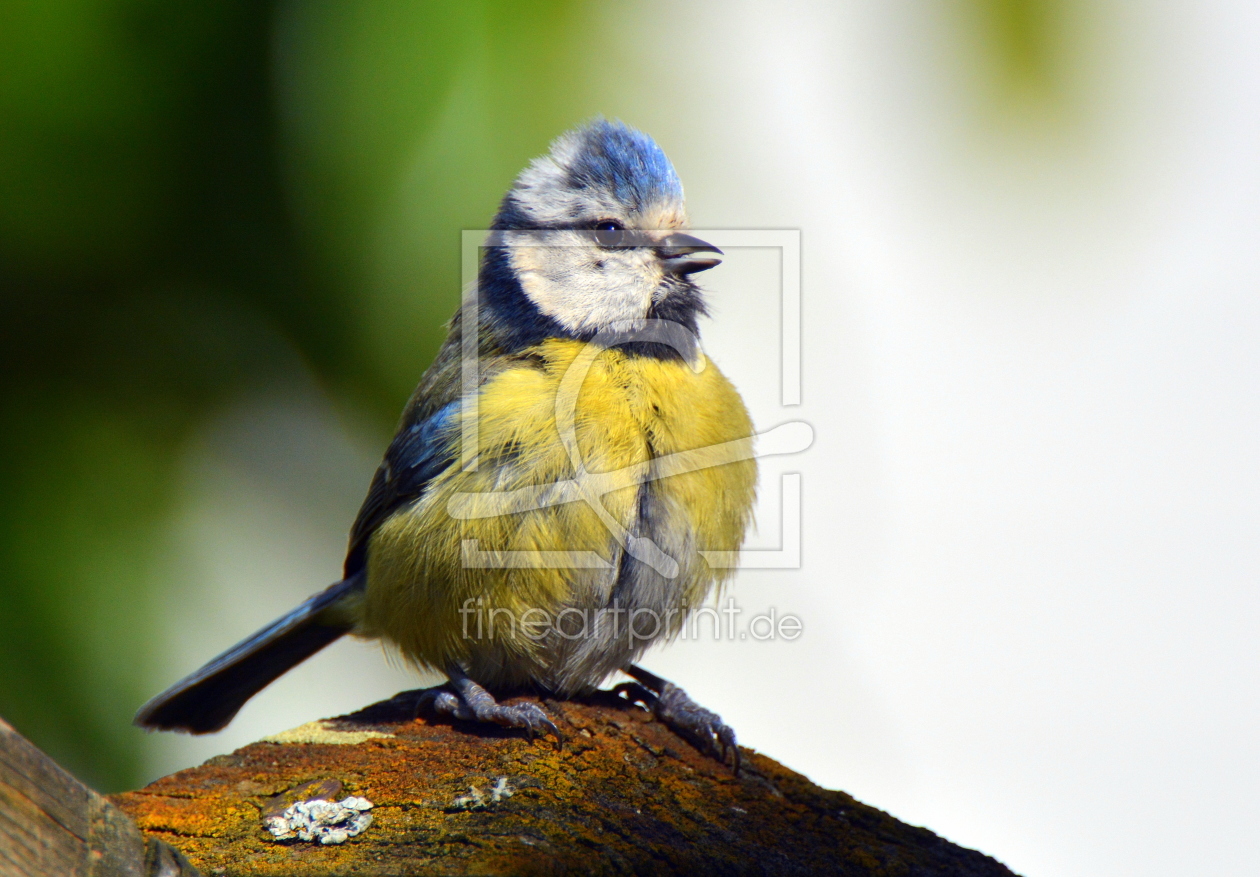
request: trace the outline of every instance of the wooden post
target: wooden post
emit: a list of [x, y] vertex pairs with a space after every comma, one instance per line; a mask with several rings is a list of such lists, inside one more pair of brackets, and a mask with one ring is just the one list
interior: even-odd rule
[[144, 837], [129, 816], [107, 800], [81, 783], [0, 719], [0, 875], [8, 877], [201, 877], [180, 853], [162, 841]]

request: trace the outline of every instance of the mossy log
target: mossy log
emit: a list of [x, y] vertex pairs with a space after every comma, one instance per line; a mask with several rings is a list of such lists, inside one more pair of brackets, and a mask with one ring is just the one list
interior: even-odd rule
[[[986, 855], [951, 844], [925, 829], [909, 826], [840, 792], [823, 789], [759, 753], [744, 748], [741, 774], [700, 753], [642, 709], [603, 692], [583, 702], [544, 702], [565, 737], [563, 746], [508, 730], [415, 718], [416, 692], [407, 692], [351, 715], [310, 724], [157, 781], [144, 789], [112, 797], [145, 834], [181, 850], [205, 875], [323, 875], [790, 874], [1011, 876], [1010, 870]], [[371, 801], [371, 823], [359, 833], [334, 844], [275, 839], [263, 824], [299, 799], [320, 798], [332, 801], [350, 796]]]

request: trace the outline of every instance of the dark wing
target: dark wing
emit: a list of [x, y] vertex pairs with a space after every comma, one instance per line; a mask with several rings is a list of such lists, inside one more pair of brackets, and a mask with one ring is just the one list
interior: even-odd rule
[[342, 602], [363, 589], [362, 577], [354, 577], [337, 583], [310, 598], [298, 607], [217, 657], [144, 705], [136, 715], [135, 724], [152, 729], [180, 730], [198, 734], [220, 730], [228, 724], [246, 701], [285, 672], [348, 632], [353, 627], [338, 609]]
[[430, 480], [455, 461], [450, 431], [456, 428], [459, 401], [448, 404], [420, 422], [402, 428], [395, 436], [373, 478], [369, 490], [352, 528], [345, 570], [346, 578], [356, 575], [365, 566], [367, 546], [372, 533], [395, 511], [419, 498]]

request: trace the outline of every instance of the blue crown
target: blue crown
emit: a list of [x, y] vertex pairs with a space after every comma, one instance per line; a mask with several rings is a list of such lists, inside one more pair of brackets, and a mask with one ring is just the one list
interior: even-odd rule
[[670, 161], [651, 137], [620, 122], [599, 118], [567, 135], [562, 140], [577, 146], [573, 156], [566, 165], [568, 184], [574, 188], [598, 188], [612, 193], [617, 200], [635, 207], [661, 200], [683, 198], [682, 185]]

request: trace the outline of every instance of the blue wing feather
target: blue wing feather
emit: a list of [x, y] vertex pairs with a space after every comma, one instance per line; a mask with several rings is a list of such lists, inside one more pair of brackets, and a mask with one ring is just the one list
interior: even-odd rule
[[455, 455], [451, 432], [454, 428], [460, 402], [452, 401], [428, 417], [398, 431], [373, 477], [369, 490], [352, 528], [345, 570], [346, 578], [357, 575], [365, 567], [367, 545], [372, 533], [395, 511], [419, 498], [433, 478], [454, 462]]

